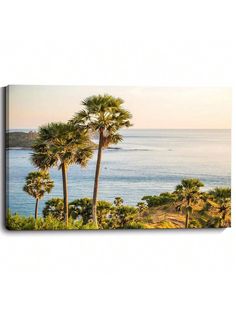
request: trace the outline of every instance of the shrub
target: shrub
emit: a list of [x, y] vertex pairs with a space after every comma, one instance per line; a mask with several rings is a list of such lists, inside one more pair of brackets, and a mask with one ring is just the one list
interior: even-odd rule
[[[92, 218], [92, 199], [86, 198], [82, 198], [84, 199], [80, 199], [74, 200], [75, 201], [69, 203], [69, 210], [70, 216], [74, 219], [82, 220], [84, 226], [85, 225], [92, 226], [92, 230], [93, 229]], [[111, 202], [101, 200], [97, 202], [97, 213], [98, 225], [100, 229], [106, 229], [113, 228], [113, 223], [112, 223], [114, 216], [114, 210], [115, 208]]]
[[138, 202], [137, 205], [138, 208], [140, 213], [144, 213], [148, 212], [147, 209], [148, 211], [148, 207], [146, 203], [144, 202]]
[[88, 198], [84, 198], [80, 199], [77, 199], [69, 203], [69, 216], [73, 218], [74, 219], [82, 219], [84, 224], [88, 224], [92, 218], [92, 199]]
[[[141, 228], [141, 224], [136, 224], [138, 220], [139, 209], [136, 207], [123, 205], [123, 200], [119, 198], [115, 198], [114, 205], [110, 202], [101, 200], [97, 202], [97, 217], [99, 229], [110, 229], [133, 228]], [[69, 211], [72, 218], [81, 218], [83, 222], [83, 229], [89, 228], [94, 229], [92, 222], [92, 200], [87, 198], [75, 200], [69, 204]], [[131, 223], [134, 223], [133, 227]]]
[[50, 214], [45, 218], [38, 218], [36, 221], [33, 217], [29, 217], [21, 216], [17, 214], [12, 215], [9, 213], [7, 214], [6, 227], [10, 230], [72, 230], [87, 229], [91, 229], [94, 227], [90, 224], [91, 225], [82, 225], [82, 221], [77, 221], [70, 218], [68, 222], [68, 226], [66, 226], [65, 222], [61, 221], [54, 217]]
[[120, 206], [123, 205], [124, 201], [121, 197], [116, 197], [114, 201], [114, 205], [116, 206]]
[[32, 217], [26, 217], [15, 214], [11, 215], [10, 211], [9, 213], [8, 211], [6, 218], [6, 228], [10, 230], [34, 230], [35, 222], [34, 218]]
[[50, 216], [57, 219], [60, 221], [64, 221], [65, 217], [64, 208], [64, 202], [62, 198], [52, 198], [45, 203], [45, 206], [43, 210], [43, 217], [45, 218], [50, 215], [52, 215]]
[[139, 222], [131, 222], [127, 224], [126, 227], [128, 229], [145, 229], [145, 225], [143, 223]]
[[195, 219], [191, 219], [189, 223], [189, 228], [203, 228], [203, 226], [199, 220]]
[[145, 196], [141, 199], [147, 202], [148, 207], [152, 207], [164, 205], [173, 203], [176, 199], [176, 195], [173, 193], [165, 192], [167, 193], [162, 193], [158, 196], [159, 195], [149, 196]]
[[128, 225], [129, 227], [131, 223], [134, 223], [138, 221], [138, 216], [139, 210], [137, 207], [129, 206], [121, 206], [116, 209], [117, 221], [117, 228], [128, 228]]

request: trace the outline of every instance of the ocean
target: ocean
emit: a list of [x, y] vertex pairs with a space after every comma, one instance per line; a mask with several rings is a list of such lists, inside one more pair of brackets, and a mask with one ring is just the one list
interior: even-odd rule
[[[121, 196], [126, 204], [135, 205], [146, 195], [156, 195], [163, 192], [172, 191], [183, 178], [199, 178], [205, 185], [203, 190], [207, 190], [217, 186], [230, 186], [231, 182], [231, 130], [170, 130], [150, 129], [142, 130], [128, 129], [121, 132], [124, 137], [123, 142], [117, 145], [113, 149], [105, 150], [103, 154], [99, 190], [99, 199], [107, 200], [113, 202], [115, 197]], [[22, 191], [26, 175], [35, 169], [30, 160], [31, 150], [11, 149], [7, 151], [7, 204], [12, 213], [17, 213], [27, 216], [34, 214], [35, 200]], [[96, 151], [87, 168], [83, 169], [76, 165], [70, 167], [68, 177], [69, 200], [85, 197], [92, 197], [96, 158]], [[39, 203], [39, 215], [41, 215], [45, 201], [53, 197], [62, 197], [62, 185], [61, 172], [54, 168], [49, 171], [54, 182], [55, 186], [50, 194], [45, 196]]]

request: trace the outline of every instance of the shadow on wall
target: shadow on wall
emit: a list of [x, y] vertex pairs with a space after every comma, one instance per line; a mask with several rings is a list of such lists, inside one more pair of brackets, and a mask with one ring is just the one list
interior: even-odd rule
[[6, 196], [7, 187], [8, 183], [6, 169], [8, 160], [6, 159], [5, 142], [5, 138], [6, 128], [8, 128], [9, 124], [9, 113], [7, 103], [7, 87], [1, 87], [0, 90], [0, 99], [1, 121], [0, 119], [1, 127], [1, 135], [0, 139], [1, 151], [1, 155], [0, 159], [1, 165], [0, 188], [1, 190], [0, 195], [1, 207], [0, 220], [0, 224], [3, 230], [5, 230], [6, 210], [7, 203]]

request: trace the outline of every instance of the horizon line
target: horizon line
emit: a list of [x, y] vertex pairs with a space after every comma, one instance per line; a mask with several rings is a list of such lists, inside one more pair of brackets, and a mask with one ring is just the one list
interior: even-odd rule
[[[132, 128], [121, 128], [121, 130], [232, 130], [232, 128], [134, 128], [130, 127]], [[32, 129], [35, 130], [39, 128], [40, 126], [38, 127], [19, 127], [21, 128], [14, 127], [10, 128], [6, 128], [6, 130], [28, 130]]]

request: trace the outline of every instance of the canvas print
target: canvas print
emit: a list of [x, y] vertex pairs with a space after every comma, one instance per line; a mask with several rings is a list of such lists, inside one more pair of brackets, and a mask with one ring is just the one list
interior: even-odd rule
[[72, 86], [13, 86], [6, 88], [6, 228], [10, 230], [78, 230], [171, 229], [227, 228], [231, 226], [231, 90], [227, 88], [152, 87]]

